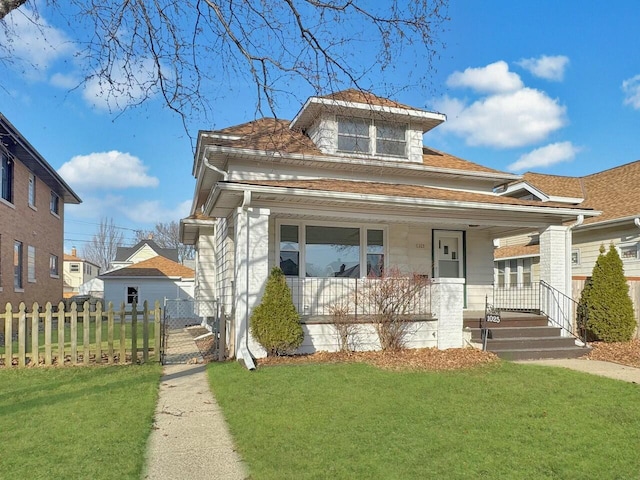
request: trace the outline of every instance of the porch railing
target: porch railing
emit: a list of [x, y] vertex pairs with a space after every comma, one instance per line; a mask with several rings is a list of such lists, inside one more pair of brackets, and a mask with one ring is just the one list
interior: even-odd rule
[[537, 281], [525, 284], [523, 283], [500, 286], [502, 285], [494, 285], [493, 296], [493, 304], [494, 308], [504, 311], [515, 311], [539, 313], [540, 309], [540, 287]]
[[394, 302], [402, 304], [402, 314], [431, 318], [432, 314], [431, 303], [431, 282], [425, 281], [414, 285], [412, 278], [305, 278], [287, 277], [286, 281], [291, 291], [293, 302], [301, 316], [307, 317], [332, 315], [338, 309], [356, 318], [377, 313], [379, 309]]

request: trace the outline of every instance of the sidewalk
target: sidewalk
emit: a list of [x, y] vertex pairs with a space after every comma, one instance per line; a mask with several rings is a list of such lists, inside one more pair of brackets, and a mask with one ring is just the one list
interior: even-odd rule
[[640, 384], [640, 368], [632, 367], [604, 361], [583, 359], [549, 359], [545, 360], [524, 360], [516, 362], [523, 363], [559, 367], [580, 371], [592, 374], [633, 383]]
[[167, 358], [172, 358], [168, 354], [190, 358], [192, 363], [170, 364], [164, 367], [154, 421], [154, 426], [148, 442], [146, 460], [147, 466], [142, 478], [154, 480], [192, 479], [201, 478], [227, 480], [242, 480], [248, 477], [245, 466], [236, 451], [221, 410], [209, 388], [206, 369], [192, 336], [184, 329], [171, 334], [167, 344]]

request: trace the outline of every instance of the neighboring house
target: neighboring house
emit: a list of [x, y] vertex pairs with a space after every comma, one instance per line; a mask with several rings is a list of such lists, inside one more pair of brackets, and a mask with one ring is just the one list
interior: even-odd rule
[[[570, 177], [526, 172], [521, 180], [508, 184], [499, 191], [502, 195], [523, 199], [530, 199], [542, 203], [552, 202], [602, 211], [601, 215], [585, 219], [573, 227], [571, 250], [571, 269], [574, 282], [573, 297], [578, 299], [585, 279], [590, 276], [599, 254], [599, 246], [615, 245], [620, 253], [625, 273], [629, 281], [639, 323], [640, 317], [640, 160], [582, 177]], [[541, 277], [536, 267], [540, 256], [539, 234], [534, 233], [501, 239], [499, 246], [495, 251], [496, 269], [496, 283], [504, 285], [519, 283], [525, 278], [519, 273], [525, 271], [528, 264], [532, 265], [530, 280], [535, 282]]]
[[0, 113], [0, 295], [1, 311], [8, 301], [17, 307], [21, 301], [30, 306], [34, 301], [43, 304], [50, 301], [55, 304], [63, 299], [63, 277], [62, 273], [64, 210], [65, 204], [79, 204], [81, 200], [49, 164], [6, 118]]
[[68, 298], [72, 296], [80, 294], [80, 289], [82, 285], [98, 277], [100, 270], [99, 266], [87, 260], [85, 260], [77, 256], [77, 249], [73, 247], [70, 254], [64, 254], [63, 267], [63, 275], [65, 287], [64, 297]]
[[132, 247], [117, 247], [115, 259], [111, 262], [110, 267], [111, 270], [128, 266], [154, 257], [159, 255], [178, 263], [178, 248], [163, 248], [159, 246], [150, 238], [141, 241]]
[[[349, 89], [329, 96], [310, 98], [292, 121], [265, 118], [220, 130], [199, 132], [193, 168], [196, 186], [190, 217], [181, 221], [181, 240], [196, 247], [196, 300], [219, 299], [229, 322], [228, 348], [238, 359], [267, 354], [248, 333], [251, 311], [259, 303], [269, 271], [274, 265], [283, 268], [304, 323], [305, 341], [300, 351], [332, 350], [338, 346], [327, 322], [330, 305], [350, 299], [360, 280], [376, 277], [392, 268], [433, 278], [427, 322], [416, 324], [410, 346], [462, 347], [463, 343], [463, 312], [484, 311], [487, 296], [493, 293], [493, 239], [537, 230], [545, 247], [539, 274], [558, 290], [567, 291], [566, 269], [556, 269], [571, 260], [566, 248], [567, 229], [563, 224], [594, 213], [589, 209], [552, 202], [546, 203], [500, 196], [493, 192], [497, 186], [519, 180], [520, 176], [495, 170], [424, 146], [422, 136], [445, 121], [445, 116]], [[377, 348], [371, 341], [362, 348]]]
[[99, 277], [104, 283], [104, 300], [107, 305], [110, 301], [117, 309], [123, 302], [129, 306], [134, 303], [141, 304], [147, 300], [152, 307], [157, 300], [162, 305], [164, 299], [189, 299], [194, 297], [194, 283], [195, 271], [160, 255], [150, 258], [119, 269], [103, 273]]

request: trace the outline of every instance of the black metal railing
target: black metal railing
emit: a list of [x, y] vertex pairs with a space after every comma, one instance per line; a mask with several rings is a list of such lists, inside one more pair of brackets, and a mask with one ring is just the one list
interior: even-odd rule
[[286, 281], [291, 291], [293, 302], [301, 316], [308, 317], [333, 315], [337, 312], [356, 317], [376, 314], [383, 310], [393, 308], [395, 312], [404, 315], [418, 316], [431, 318], [432, 314], [431, 303], [431, 284], [428, 280], [414, 279], [409, 277], [363, 278], [307, 278], [287, 277]]
[[540, 307], [540, 290], [538, 282], [531, 282], [529, 283], [524, 283], [505, 285], [494, 285], [493, 294], [493, 307], [499, 310], [504, 311], [526, 312], [539, 313]]
[[[566, 295], [550, 285], [541, 279], [540, 284], [540, 312], [547, 316], [549, 320], [554, 326], [559, 327], [565, 332], [571, 336], [583, 342], [583, 346], [586, 346], [586, 329], [579, 324], [577, 317], [578, 303], [572, 298]], [[584, 334], [581, 339], [580, 333]]]

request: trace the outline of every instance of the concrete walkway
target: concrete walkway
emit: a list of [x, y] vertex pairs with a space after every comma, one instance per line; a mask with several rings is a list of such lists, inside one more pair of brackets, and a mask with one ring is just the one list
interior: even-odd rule
[[167, 342], [167, 346], [173, 345], [181, 350], [168, 351], [166, 355], [184, 355], [190, 363], [164, 365], [154, 422], [154, 426], [148, 442], [146, 460], [147, 466], [142, 478], [153, 480], [193, 479], [240, 480], [248, 478], [247, 470], [235, 448], [220, 408], [210, 390], [205, 366], [191, 335], [185, 330], [169, 334], [175, 337]]
[[524, 363], [558, 367], [570, 369], [633, 383], [640, 384], [640, 368], [631, 367], [610, 362], [596, 360], [582, 359], [545, 359], [541, 360], [526, 360], [516, 362], [518, 363]]

